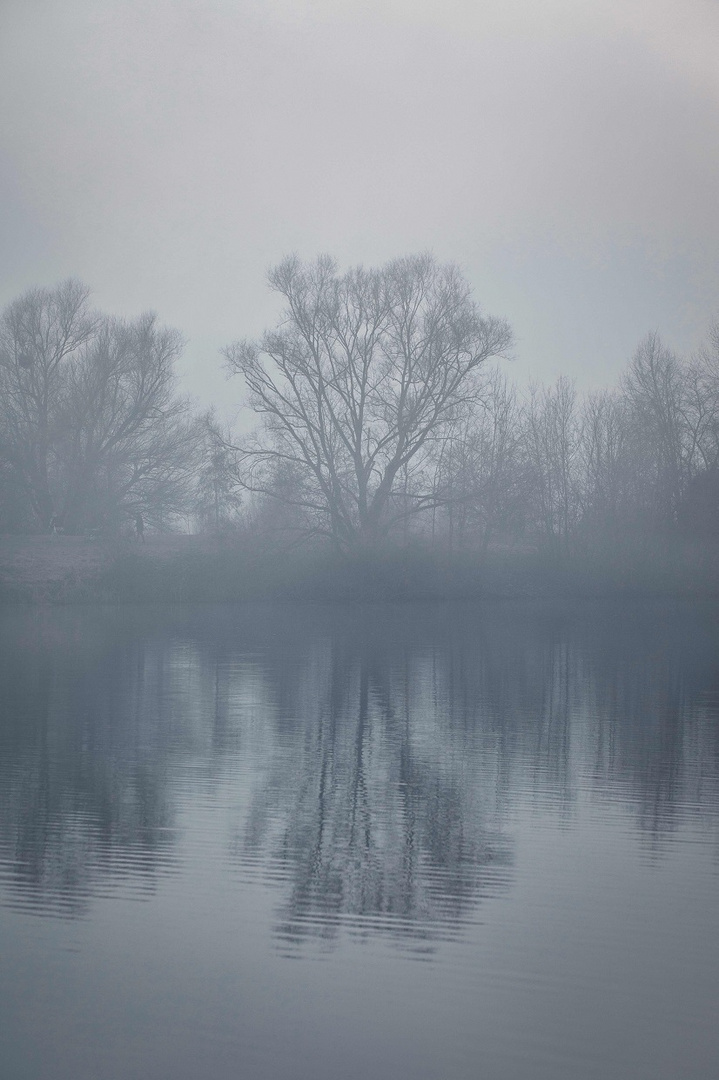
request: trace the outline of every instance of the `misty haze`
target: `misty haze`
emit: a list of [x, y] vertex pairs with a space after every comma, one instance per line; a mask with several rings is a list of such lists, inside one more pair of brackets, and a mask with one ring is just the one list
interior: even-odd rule
[[719, 218], [719, 8], [705, 0], [605, 0], [504, 1], [158, 0], [6, 0], [0, 11], [0, 944], [0, 1077], [9, 1080], [579, 1080], [714, 1080], [719, 1074]]

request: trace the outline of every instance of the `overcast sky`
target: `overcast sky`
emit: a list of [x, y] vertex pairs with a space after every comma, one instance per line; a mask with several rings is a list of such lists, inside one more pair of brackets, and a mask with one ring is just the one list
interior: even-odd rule
[[29, 287], [75, 275], [91, 286], [100, 308], [129, 316], [151, 307], [189, 339], [182, 368], [186, 388], [203, 403], [233, 401], [240, 389], [224, 382], [219, 348], [236, 338], [255, 335], [277, 318], [277, 301], [264, 285], [266, 269], [292, 250], [307, 258], [328, 251], [344, 264], [380, 264], [393, 256], [429, 249], [464, 268], [485, 311], [508, 318], [517, 335], [515, 375], [548, 379], [565, 372], [585, 387], [613, 382], [645, 332], [655, 329], [680, 352], [697, 347], [719, 307], [719, 0], [140, 0], [0, 0], [0, 305]]

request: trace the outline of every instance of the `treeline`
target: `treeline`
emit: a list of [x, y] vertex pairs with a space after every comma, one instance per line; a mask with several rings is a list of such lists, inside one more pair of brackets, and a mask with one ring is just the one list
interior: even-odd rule
[[232, 451], [235, 476], [253, 496], [246, 521], [260, 534], [323, 538], [343, 553], [379, 555], [388, 547], [429, 551], [474, 565], [499, 554], [540, 555], [545, 566], [583, 566], [629, 579], [643, 575], [649, 585], [692, 564], [694, 588], [716, 578], [719, 536], [719, 328], [711, 329], [705, 347], [691, 358], [676, 357], [654, 333], [641, 342], [616, 387], [582, 395], [564, 376], [552, 385], [520, 389], [510, 381], [506, 360], [513, 343], [508, 325], [481, 313], [460, 273], [425, 256], [398, 260], [378, 270], [356, 269], [340, 275], [331, 259], [306, 265], [289, 258], [270, 274], [270, 284], [287, 302], [280, 324], [258, 342], [241, 342], [226, 351], [231, 370], [242, 376], [261, 427]]
[[268, 543], [274, 552], [325, 548], [345, 559], [411, 549], [482, 560], [502, 552], [633, 567], [671, 555], [715, 561], [719, 532], [719, 326], [710, 330], [705, 347], [690, 358], [677, 357], [652, 333], [639, 346], [616, 388], [580, 395], [569, 379], [521, 390], [510, 381], [505, 361], [512, 351], [512, 332], [505, 322], [482, 314], [460, 272], [425, 255], [400, 259], [376, 269], [341, 272], [328, 257], [307, 265], [290, 257], [269, 274], [269, 283], [287, 305], [278, 326], [257, 342], [241, 341], [225, 350], [229, 371], [241, 377], [258, 424], [247, 438], [224, 431], [211, 415], [200, 416], [178, 392], [175, 368], [183, 343], [179, 332], [161, 326], [153, 314], [122, 321], [92, 310], [87, 289], [76, 282], [30, 291], [9, 305], [0, 319], [0, 533], [43, 533], [56, 526], [68, 534], [123, 536], [140, 513], [150, 531], [212, 532], [249, 546]]
[[615, 550], [622, 544], [650, 552], [661, 540], [678, 539], [707, 543], [719, 540], [719, 330], [713, 330], [707, 347], [691, 359], [681, 359], [667, 349], [656, 334], [650, 334], [637, 349], [617, 387], [580, 395], [565, 376], [549, 387], [535, 385], [522, 392], [508, 382], [505, 374], [496, 370], [489, 376], [483, 405], [446, 446], [438, 472], [438, 486], [446, 495], [441, 528], [447, 544], [490, 546], [493, 542], [522, 543], [565, 559], [599, 547]]

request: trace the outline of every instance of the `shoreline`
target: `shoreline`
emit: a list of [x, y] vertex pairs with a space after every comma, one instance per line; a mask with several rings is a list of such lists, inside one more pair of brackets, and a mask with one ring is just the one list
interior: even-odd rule
[[552, 600], [560, 601], [633, 600], [719, 600], [719, 549], [677, 543], [629, 553], [603, 552], [563, 559], [532, 551], [494, 550], [483, 556], [471, 551], [440, 553], [423, 547], [389, 548], [370, 556], [345, 558], [317, 549], [287, 551], [257, 540], [231, 543], [212, 537], [177, 535], [149, 536], [145, 545], [125, 539], [97, 540], [83, 537], [0, 536], [0, 604], [9, 605], [197, 603], [248, 602], [272, 600], [334, 602]]

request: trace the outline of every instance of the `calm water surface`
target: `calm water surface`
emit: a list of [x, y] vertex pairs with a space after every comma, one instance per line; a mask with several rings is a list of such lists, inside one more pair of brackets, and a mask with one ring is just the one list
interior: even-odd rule
[[526, 605], [332, 608], [295, 607], [6, 610], [0, 615], [0, 1074], [4, 1080], [471, 1080], [714, 1080], [719, 1074], [719, 622], [712, 610], [676, 606], [600, 607], [559, 612]]

